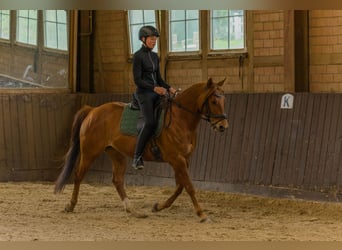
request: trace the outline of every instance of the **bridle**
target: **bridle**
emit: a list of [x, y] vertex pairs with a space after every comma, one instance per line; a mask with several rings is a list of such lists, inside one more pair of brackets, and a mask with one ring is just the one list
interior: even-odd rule
[[[201, 110], [199, 113], [202, 114], [200, 118], [210, 123], [212, 125], [210, 126], [215, 126], [215, 125], [223, 120], [227, 119], [227, 115], [225, 114], [213, 114], [211, 110], [208, 102], [209, 98], [213, 95], [217, 97], [223, 97], [223, 95], [218, 94], [214, 92], [207, 97], [202, 105]], [[212, 122], [211, 120], [212, 118], [214, 119], [218, 119], [216, 122]], [[206, 113], [203, 112], [204, 108], [206, 108]]]
[[[170, 119], [168, 124], [167, 127], [171, 124], [172, 104], [174, 104], [179, 108], [184, 110], [194, 116], [196, 116], [200, 115], [200, 118], [205, 121], [209, 122], [212, 127], [216, 126], [216, 124], [227, 118], [226, 114], [216, 114], [212, 113], [212, 112], [209, 105], [209, 98], [213, 95], [214, 95], [218, 97], [224, 96], [222, 94], [218, 94], [214, 91], [213, 91], [208, 95], [207, 96], [200, 109], [194, 112], [175, 100], [175, 98], [177, 95], [179, 91], [178, 91], [173, 95], [168, 95], [168, 99], [167, 97], [168, 103], [167, 107], [168, 105], [167, 111], [169, 108], [170, 112]], [[212, 123], [211, 119], [218, 119], [217, 121], [213, 122]], [[204, 112], [204, 109], [206, 109], [206, 112]]]

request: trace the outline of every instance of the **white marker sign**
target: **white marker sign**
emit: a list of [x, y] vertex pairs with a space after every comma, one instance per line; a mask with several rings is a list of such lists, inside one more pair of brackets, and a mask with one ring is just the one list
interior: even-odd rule
[[284, 94], [281, 99], [281, 104], [280, 108], [283, 109], [293, 109], [294, 97], [292, 94]]

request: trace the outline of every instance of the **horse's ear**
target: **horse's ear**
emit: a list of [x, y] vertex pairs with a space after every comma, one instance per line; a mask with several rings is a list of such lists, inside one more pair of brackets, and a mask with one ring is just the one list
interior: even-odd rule
[[222, 86], [226, 80], [226, 76], [223, 80], [217, 83], [218, 86]]
[[212, 78], [209, 78], [207, 82], [207, 88], [210, 89], [213, 85], [214, 84]]

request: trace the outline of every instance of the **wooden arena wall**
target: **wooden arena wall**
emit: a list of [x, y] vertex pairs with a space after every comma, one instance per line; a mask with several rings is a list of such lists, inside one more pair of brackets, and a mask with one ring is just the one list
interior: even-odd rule
[[[293, 109], [280, 109], [282, 94], [255, 93], [257, 94], [227, 94], [227, 114], [231, 125], [225, 133], [214, 133], [206, 122], [201, 122], [198, 131], [198, 144], [191, 161], [190, 171], [192, 179], [198, 187], [225, 191], [260, 192], [270, 194], [270, 190], [289, 190], [301, 194], [313, 192], [336, 200], [342, 188], [342, 169], [341, 165], [342, 149], [342, 94], [321, 94], [299, 93], [294, 94]], [[75, 112], [85, 104], [96, 106], [105, 102], [129, 100], [129, 95], [107, 94], [8, 94], [0, 96], [0, 181], [54, 181], [58, 175], [63, 156], [68, 147], [71, 123]], [[127, 167], [127, 183], [135, 185], [174, 185], [172, 169], [166, 164], [148, 163], [144, 171], [137, 173]], [[108, 157], [104, 154], [97, 159], [87, 177], [88, 182], [108, 183], [111, 181], [111, 167]]]

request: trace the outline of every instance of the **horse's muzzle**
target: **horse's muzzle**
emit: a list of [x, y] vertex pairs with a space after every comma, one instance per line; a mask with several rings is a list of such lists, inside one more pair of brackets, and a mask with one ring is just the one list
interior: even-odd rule
[[226, 119], [224, 119], [218, 122], [214, 125], [211, 127], [215, 130], [213, 131], [223, 132], [227, 129], [229, 125], [228, 124], [228, 120]]

